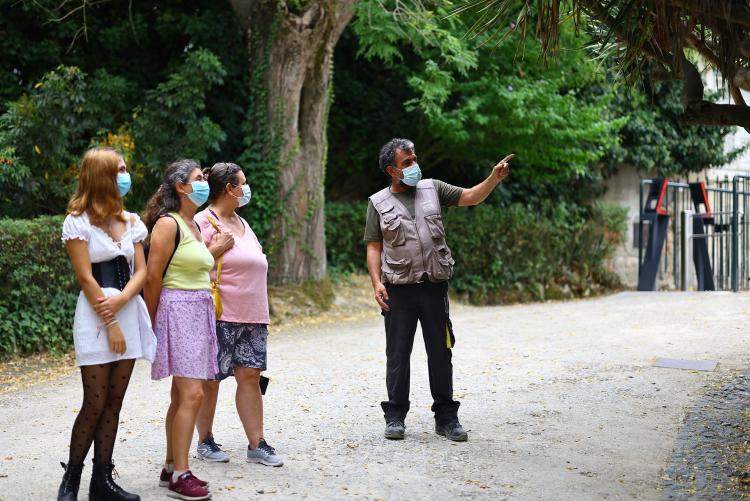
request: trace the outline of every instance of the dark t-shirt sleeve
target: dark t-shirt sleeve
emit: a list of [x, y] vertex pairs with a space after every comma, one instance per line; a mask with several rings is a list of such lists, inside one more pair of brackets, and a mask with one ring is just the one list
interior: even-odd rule
[[379, 214], [373, 205], [372, 201], [368, 201], [366, 225], [364, 236], [364, 241], [382, 241], [383, 237], [381, 228], [380, 227], [380, 221]]
[[461, 195], [464, 189], [433, 178], [433, 182], [438, 195], [441, 206], [448, 207], [457, 206]]

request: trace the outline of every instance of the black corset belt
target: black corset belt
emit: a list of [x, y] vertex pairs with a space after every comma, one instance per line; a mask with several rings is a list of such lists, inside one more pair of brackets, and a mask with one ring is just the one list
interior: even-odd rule
[[122, 291], [129, 281], [131, 276], [129, 264], [124, 256], [120, 256], [109, 261], [96, 263], [92, 263], [92, 273], [94, 278], [102, 288], [108, 287], [115, 288]]

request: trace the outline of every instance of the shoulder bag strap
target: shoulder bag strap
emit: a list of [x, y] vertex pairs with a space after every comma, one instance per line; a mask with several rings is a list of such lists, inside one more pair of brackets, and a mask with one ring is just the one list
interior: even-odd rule
[[[215, 283], [217, 287], [219, 286], [222, 267], [223, 255], [217, 259], [217, 270]], [[214, 218], [209, 215], [206, 215], [207, 220], [216, 231], [217, 233], [221, 233], [221, 230], [217, 222]]]

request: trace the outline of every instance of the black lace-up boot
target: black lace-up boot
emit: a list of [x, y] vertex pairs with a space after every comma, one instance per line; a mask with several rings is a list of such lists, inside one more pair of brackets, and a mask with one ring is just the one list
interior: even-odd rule
[[80, 483], [81, 476], [84, 464], [75, 465], [69, 464], [67, 465], [61, 462], [61, 465], [65, 471], [62, 481], [59, 487], [57, 501], [76, 501]]
[[135, 494], [129, 493], [116, 484], [113, 478], [113, 473], [118, 476], [113, 463], [100, 463], [94, 462], [91, 480], [89, 490], [89, 501], [140, 501], [140, 497]]

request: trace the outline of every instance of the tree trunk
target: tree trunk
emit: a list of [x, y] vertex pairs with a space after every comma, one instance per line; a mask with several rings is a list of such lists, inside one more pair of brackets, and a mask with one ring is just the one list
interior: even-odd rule
[[251, 67], [251, 81], [259, 82], [259, 88], [253, 90], [252, 100], [263, 100], [262, 109], [270, 126], [267, 131], [274, 151], [266, 161], [275, 163], [264, 168], [277, 170], [276, 186], [279, 205], [273, 216], [266, 247], [271, 264], [270, 277], [274, 283], [298, 283], [306, 279], [319, 280], [326, 275], [326, 261], [324, 223], [324, 180], [326, 153], [326, 125], [330, 100], [333, 49], [345, 27], [352, 17], [356, 0], [312, 0], [304, 2], [300, 12], [292, 12], [284, 0], [229, 0], [245, 31]]

